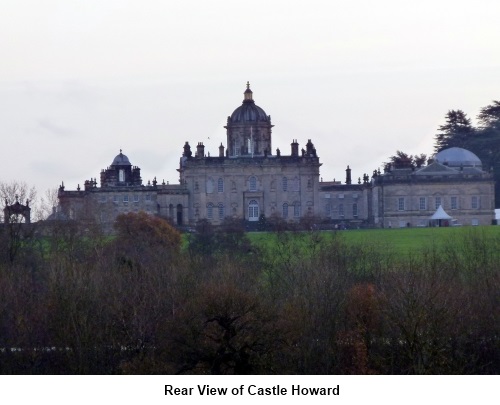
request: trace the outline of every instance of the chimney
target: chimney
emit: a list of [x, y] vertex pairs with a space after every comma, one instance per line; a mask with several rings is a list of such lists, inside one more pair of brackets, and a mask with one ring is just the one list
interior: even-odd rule
[[203, 142], [198, 142], [196, 156], [198, 158], [203, 158], [204, 156], [204, 147]]
[[219, 147], [219, 157], [224, 157], [224, 149], [225, 149], [222, 143], [221, 144]]
[[299, 145], [296, 139], [291, 143], [291, 156], [298, 156]]
[[351, 176], [351, 170], [348, 165], [346, 171], [346, 184], [349, 185], [352, 183]]

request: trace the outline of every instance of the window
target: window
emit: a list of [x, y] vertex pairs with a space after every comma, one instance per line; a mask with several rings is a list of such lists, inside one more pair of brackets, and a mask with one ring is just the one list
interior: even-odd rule
[[221, 203], [219, 203], [218, 208], [219, 219], [222, 220], [224, 219], [224, 205]]
[[438, 207], [442, 205], [441, 197], [435, 197], [435, 209], [436, 209], [440, 208]]
[[451, 199], [451, 209], [454, 210], [458, 209], [458, 198], [456, 196], [452, 196]]
[[296, 192], [300, 191], [300, 183], [298, 178], [297, 177], [293, 179], [292, 188], [293, 191]]
[[286, 192], [288, 189], [288, 181], [287, 177], [283, 177], [282, 180], [282, 187], [284, 192]]
[[212, 178], [209, 178], [207, 181], [206, 192], [209, 193], [213, 193], [214, 189], [214, 182]]
[[113, 197], [113, 201], [114, 203], [118, 203], [118, 199], [119, 200], [117, 195], [114, 195]]
[[427, 201], [426, 197], [420, 197], [419, 200], [419, 210], [426, 210], [427, 208]]
[[471, 225], [474, 226], [478, 226], [479, 224], [479, 220], [477, 219], [472, 219], [471, 221]]
[[213, 205], [214, 204], [210, 203], [208, 204], [207, 205], [207, 219], [212, 220], [213, 218]]
[[339, 217], [344, 217], [344, 206], [343, 204], [339, 204]]
[[471, 208], [474, 209], [479, 209], [480, 207], [479, 201], [479, 197], [475, 196], [472, 196], [471, 199]]
[[284, 218], [288, 218], [288, 205], [289, 204], [285, 203], [284, 202], [282, 211], [283, 217]]
[[299, 202], [295, 202], [294, 205], [294, 217], [299, 218], [301, 214], [301, 207]]
[[399, 197], [398, 200], [398, 210], [400, 211], [404, 211], [405, 209], [405, 198], [403, 197]]
[[123, 201], [124, 203], [128, 203], [129, 201], [129, 197], [128, 195], [124, 195], [123, 197]]
[[224, 182], [222, 178], [219, 178], [217, 184], [217, 190], [219, 193], [223, 193], [224, 191]]
[[256, 200], [252, 200], [249, 202], [248, 209], [248, 220], [251, 221], [258, 221], [259, 215], [259, 206], [257, 201]]
[[151, 195], [147, 194], [145, 198], [146, 202], [150, 202], [151, 200]]
[[353, 213], [353, 217], [357, 217], [358, 215], [358, 205], [357, 203], [353, 203], [352, 210]]
[[329, 203], [327, 203], [325, 208], [325, 212], [326, 216], [330, 217], [331, 215], [331, 204]]
[[99, 200], [101, 203], [105, 203], [107, 200], [107, 199], [106, 195], [102, 195]]
[[257, 191], [257, 180], [255, 176], [251, 176], [249, 180], [249, 191]]
[[124, 169], [120, 169], [119, 172], [119, 182], [124, 182], [125, 180], [125, 174]]
[[139, 202], [139, 195], [134, 195], [134, 202], [137, 202], [135, 203]]
[[253, 147], [253, 140], [249, 138], [247, 141], [248, 153], [249, 154], [253, 155], [254, 152]]
[[239, 156], [240, 152], [240, 149], [239, 140], [235, 140], [234, 142], [234, 146], [233, 155], [235, 156]]

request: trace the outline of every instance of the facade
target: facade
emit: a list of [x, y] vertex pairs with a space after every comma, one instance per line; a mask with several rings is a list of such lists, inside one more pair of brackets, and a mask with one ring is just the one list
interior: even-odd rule
[[83, 219], [93, 218], [110, 227], [119, 213], [143, 211], [169, 219], [179, 226], [194, 225], [199, 219], [207, 219], [217, 226], [227, 218], [241, 219], [250, 223], [274, 216], [296, 223], [305, 217], [330, 226], [353, 227], [380, 227], [427, 226], [432, 215], [440, 205], [463, 225], [490, 225], [494, 217], [494, 201], [493, 178], [490, 173], [483, 171], [479, 159], [471, 152], [456, 148], [441, 152], [427, 166], [416, 169], [388, 168], [383, 174], [375, 171], [371, 178], [366, 174], [354, 184], [351, 179], [351, 169], [347, 166], [345, 182], [320, 182], [320, 161], [311, 139], [299, 150], [299, 143], [293, 138], [288, 155], [272, 148], [272, 118], [256, 105], [248, 82], [242, 104], [226, 119], [226, 145], [220, 144], [218, 156], [207, 156], [203, 142], [198, 142], [194, 150], [185, 142], [179, 166], [179, 184], [160, 184], [154, 179], [152, 183], [143, 184], [139, 167], [133, 166], [127, 156], [120, 151], [109, 167], [101, 171], [99, 188], [96, 179], [85, 180], [83, 189], [68, 191], [62, 184], [58, 191], [59, 205], [53, 218]]
[[478, 157], [471, 152], [461, 148], [451, 148], [439, 152], [427, 166], [415, 170], [411, 168], [399, 169], [390, 168], [382, 175], [375, 176], [372, 181], [372, 202], [373, 222], [374, 226], [389, 227], [427, 226], [429, 222], [429, 217], [441, 207], [455, 220], [455, 224], [470, 225], [491, 225], [494, 218], [494, 183], [492, 174], [482, 170], [482, 164]]

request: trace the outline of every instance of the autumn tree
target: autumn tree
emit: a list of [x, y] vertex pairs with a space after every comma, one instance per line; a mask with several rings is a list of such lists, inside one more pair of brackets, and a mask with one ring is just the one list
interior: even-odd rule
[[[141, 211], [137, 213], [132, 213], [120, 214], [117, 218], [114, 226], [116, 233], [116, 237], [114, 244], [117, 250], [118, 257], [124, 262], [131, 266], [147, 266], [150, 259], [151, 261], [154, 255], [160, 256], [165, 260], [174, 259], [179, 253], [181, 245], [181, 236], [179, 232], [166, 221], [160, 218]], [[148, 251], [147, 255], [143, 254]]]

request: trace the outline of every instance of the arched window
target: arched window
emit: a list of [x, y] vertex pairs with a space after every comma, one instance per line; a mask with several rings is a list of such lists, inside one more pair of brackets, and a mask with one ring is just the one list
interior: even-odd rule
[[225, 215], [224, 209], [224, 205], [221, 203], [219, 203], [218, 208], [219, 219], [222, 220], [224, 219]]
[[295, 202], [294, 205], [294, 217], [298, 218], [299, 216], [300, 218], [301, 211], [301, 207], [299, 202]]
[[288, 218], [288, 204], [286, 203], [283, 204], [282, 212], [283, 218]]
[[212, 203], [208, 203], [207, 206], [207, 219], [212, 220], [213, 218], [213, 205]]
[[124, 169], [119, 169], [119, 182], [124, 182], [125, 180], [125, 173]]
[[259, 206], [257, 201], [256, 200], [252, 200], [249, 202], [248, 209], [248, 220], [251, 221], [258, 221], [259, 215]]
[[214, 182], [212, 178], [208, 178], [210, 179], [207, 179], [207, 183], [206, 192], [209, 193], [213, 193], [214, 189]]
[[257, 180], [255, 176], [251, 176], [249, 180], [249, 191], [257, 191]]
[[282, 187], [284, 192], [286, 192], [288, 189], [288, 181], [287, 177], [283, 177], [282, 180]]
[[219, 178], [217, 184], [217, 190], [219, 193], [223, 193], [224, 191], [224, 182], [223, 178]]

